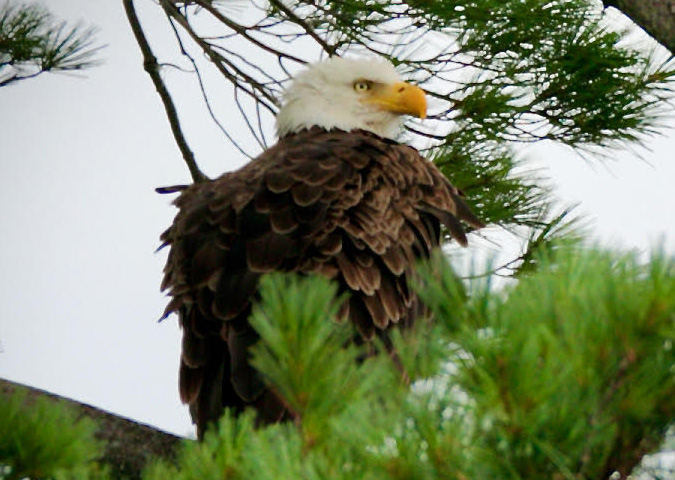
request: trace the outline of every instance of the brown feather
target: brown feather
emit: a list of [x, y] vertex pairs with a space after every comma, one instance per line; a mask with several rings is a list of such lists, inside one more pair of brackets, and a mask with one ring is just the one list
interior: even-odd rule
[[365, 294], [362, 298], [364, 303], [375, 326], [381, 329], [385, 329], [388, 325], [389, 319], [384, 307], [377, 296], [374, 295], [370, 296]]
[[342, 252], [336, 256], [337, 265], [347, 286], [351, 290], [361, 290], [361, 277], [358, 268], [347, 256], [344, 252]]
[[362, 296], [352, 295], [349, 302], [349, 306], [347, 310], [348, 318], [355, 326], [358, 332], [363, 339], [367, 341], [372, 340], [375, 335], [375, 325], [372, 318], [365, 305]]
[[285, 209], [273, 212], [270, 215], [270, 222], [272, 230], [276, 233], [281, 234], [287, 234], [293, 232], [299, 225], [299, 223], [295, 216], [294, 211], [290, 208], [285, 208]]
[[322, 196], [323, 190], [318, 186], [313, 186], [305, 183], [301, 183], [294, 186], [291, 191], [293, 199], [297, 205], [304, 207], [314, 204]]
[[196, 369], [205, 364], [208, 358], [208, 342], [191, 332], [187, 332], [183, 337], [182, 342], [182, 346], [181, 361], [188, 367], [192, 369]]
[[381, 258], [389, 270], [395, 275], [400, 276], [404, 272], [406, 267], [408, 263], [402, 251], [401, 246], [397, 245], [393, 245], [382, 254], [380, 258]]
[[294, 254], [296, 249], [296, 242], [292, 239], [285, 235], [279, 234], [273, 231], [269, 232], [257, 238], [251, 239], [246, 241], [246, 259], [248, 267], [254, 272], [267, 273], [277, 269], [283, 261]]
[[217, 294], [214, 296], [212, 305], [209, 313], [215, 318], [225, 320], [230, 320], [249, 307], [252, 297], [256, 290], [260, 274], [246, 270], [240, 270], [221, 277], [215, 290]]
[[331, 234], [324, 239], [317, 243], [317, 248], [320, 253], [326, 256], [334, 256], [338, 254], [342, 249], [342, 237], [338, 234]]
[[295, 180], [285, 172], [281, 170], [271, 170], [265, 174], [265, 185], [271, 192], [276, 193], [282, 193], [288, 191], [295, 182]]
[[190, 282], [195, 285], [201, 285], [208, 281], [213, 274], [218, 272], [225, 261], [228, 253], [213, 242], [202, 244], [197, 252], [191, 258], [189, 273]]
[[180, 209], [172, 226], [162, 234], [161, 241], [170, 247], [162, 288], [172, 297], [164, 315], [178, 311], [183, 334], [183, 359], [180, 372], [180, 398], [189, 405], [201, 439], [207, 424], [216, 420], [226, 406], [240, 413], [247, 405], [257, 409], [261, 423], [294, 417], [280, 397], [265, 385], [249, 361], [249, 349], [259, 338], [247, 322], [261, 275], [273, 271], [319, 274], [339, 282], [339, 291], [350, 296], [340, 309], [341, 318], [348, 318], [358, 333], [354, 341], [367, 342], [378, 336], [389, 346], [388, 330], [394, 324], [406, 329], [427, 310], [408, 285], [414, 273], [414, 264], [439, 246], [441, 223], [461, 245], [467, 243], [461, 220], [478, 229], [483, 224], [471, 213], [460, 192], [447, 181], [440, 171], [414, 149], [363, 131], [327, 131], [315, 128], [285, 137], [240, 170], [183, 189], [174, 203]]
[[189, 367], [183, 362], [181, 361], [179, 375], [179, 392], [181, 401], [185, 404], [191, 404], [196, 401], [203, 378], [203, 370], [200, 368], [193, 368]]
[[394, 323], [398, 323], [399, 320], [403, 313], [404, 308], [394, 283], [389, 273], [383, 273], [381, 277], [381, 287], [377, 293], [379, 302], [381, 303], [389, 320]]

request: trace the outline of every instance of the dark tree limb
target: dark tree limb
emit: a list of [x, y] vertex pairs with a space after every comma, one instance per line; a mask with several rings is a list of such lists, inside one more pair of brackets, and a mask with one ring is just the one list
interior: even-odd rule
[[644, 30], [662, 45], [675, 55], [675, 0], [604, 0], [603, 3], [606, 7], [612, 6], [618, 9]]
[[45, 391], [8, 381], [0, 378], [0, 396], [9, 396], [21, 391], [25, 391], [25, 402], [29, 406], [38, 399], [45, 399], [50, 402], [67, 404], [75, 413], [78, 418], [87, 417], [93, 420], [97, 426], [96, 438], [104, 444], [105, 452], [101, 462], [109, 466], [114, 476], [118, 478], [122, 477], [132, 480], [141, 478], [143, 468], [153, 459], [163, 459], [171, 461], [175, 458], [176, 451], [183, 439], [174, 435], [140, 423], [104, 411], [92, 406], [58, 396]]
[[189, 146], [182, 130], [176, 109], [170, 94], [160, 75], [160, 67], [145, 36], [141, 26], [133, 4], [133, 0], [123, 0], [123, 2], [128, 20], [143, 56], [143, 62], [145, 71], [149, 74], [165, 108], [166, 114], [169, 121], [174, 138], [182, 154], [184, 160], [187, 165], [194, 182], [199, 182], [209, 179], [201, 171], [196, 162], [194, 155]]

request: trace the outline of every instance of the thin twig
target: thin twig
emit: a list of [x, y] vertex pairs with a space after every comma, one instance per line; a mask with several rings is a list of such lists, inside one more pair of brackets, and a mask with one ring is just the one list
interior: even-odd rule
[[241, 36], [260, 48], [276, 56], [280, 57], [282, 56], [299, 63], [302, 65], [306, 64], [307, 62], [300, 58], [273, 48], [256, 39], [248, 33], [249, 29], [233, 21], [225, 16], [209, 3], [199, 0], [195, 2], [206, 10], [218, 20]]
[[210, 116], [216, 125], [235, 148], [243, 155], [248, 158], [254, 158], [251, 154], [247, 153], [231, 135], [218, 119], [211, 105], [202, 76], [197, 63], [193, 57], [188, 52], [185, 47], [177, 29], [171, 18], [169, 16], [169, 21], [180, 49], [182, 55], [186, 57], [193, 66], [193, 72], [196, 76], [205, 105]]
[[34, 78], [41, 74], [45, 73], [45, 70], [40, 70], [32, 74], [22, 76], [18, 74], [14, 74], [10, 77], [0, 82], [0, 88], [10, 84], [15, 82], [24, 80]]
[[[178, 9], [172, 4], [166, 0], [160, 0], [160, 4], [167, 15], [178, 23], [190, 37], [202, 50], [222, 75], [231, 82], [252, 97], [253, 100], [261, 103], [268, 111], [274, 115], [276, 111], [275, 107], [277, 100], [269, 91], [252, 77], [233, 64], [232, 62], [215, 50], [211, 44], [203, 40], [192, 28], [185, 17], [181, 15]], [[250, 89], [244, 87], [243, 82], [247, 83], [250, 87]], [[256, 92], [265, 99], [268, 103], [258, 96]], [[231, 68], [233, 72], [228, 71], [227, 67]]]
[[288, 19], [290, 21], [302, 27], [307, 34], [319, 44], [326, 53], [330, 56], [334, 55], [337, 49], [335, 45], [330, 45], [322, 39], [310, 25], [309, 25], [282, 2], [277, 0], [270, 0], [270, 4], [274, 6], [284, 13]]

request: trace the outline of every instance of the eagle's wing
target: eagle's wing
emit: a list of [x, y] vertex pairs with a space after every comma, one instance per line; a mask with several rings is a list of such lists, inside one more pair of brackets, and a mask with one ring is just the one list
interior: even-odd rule
[[340, 290], [352, 293], [342, 313], [354, 323], [365, 340], [383, 332], [392, 324], [408, 324], [425, 311], [407, 284], [416, 260], [427, 257], [439, 243], [441, 223], [445, 224], [454, 238], [464, 245], [467, 241], [459, 220], [482, 226], [444, 176], [415, 150], [364, 132], [323, 131], [315, 129], [286, 137], [239, 171], [226, 174], [214, 181], [190, 186], [176, 201], [179, 211], [172, 226], [161, 237], [170, 248], [163, 286], [172, 298], [165, 313], [178, 312], [183, 330], [183, 345], [180, 374], [180, 398], [189, 405], [201, 436], [207, 423], [217, 419], [225, 406], [241, 409], [248, 405], [256, 406], [263, 421], [277, 421], [284, 413], [284, 406], [264, 385], [248, 361], [248, 349], [258, 338], [247, 321], [261, 275], [273, 271], [319, 274], [339, 282]]

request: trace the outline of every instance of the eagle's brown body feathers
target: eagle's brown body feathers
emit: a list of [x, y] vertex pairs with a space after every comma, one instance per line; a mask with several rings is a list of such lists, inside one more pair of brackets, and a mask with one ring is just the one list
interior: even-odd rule
[[163, 284], [172, 299], [165, 313], [178, 312], [183, 330], [183, 347], [180, 371], [180, 393], [183, 401], [188, 404], [201, 437], [207, 424], [220, 416], [225, 406], [240, 410], [249, 405], [257, 409], [262, 422], [278, 421], [288, 414], [281, 402], [263, 383], [248, 361], [248, 349], [258, 338], [247, 321], [261, 275], [274, 271], [322, 275], [338, 282], [341, 291], [351, 292], [343, 311], [366, 340], [385, 333], [393, 325], [408, 325], [425, 310], [408, 285], [416, 260], [429, 257], [431, 250], [439, 246], [441, 223], [460, 244], [467, 241], [459, 220], [480, 228], [481, 224], [440, 171], [412, 148], [361, 130], [348, 132], [315, 128], [289, 135], [241, 169], [212, 181], [189, 186], [175, 202], [180, 210], [173, 224], [163, 235], [162, 240], [171, 247]]

